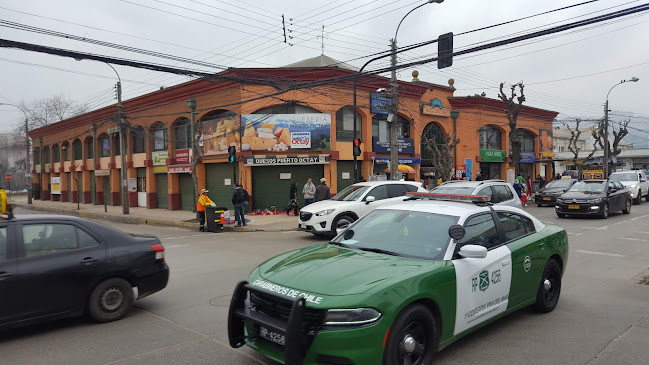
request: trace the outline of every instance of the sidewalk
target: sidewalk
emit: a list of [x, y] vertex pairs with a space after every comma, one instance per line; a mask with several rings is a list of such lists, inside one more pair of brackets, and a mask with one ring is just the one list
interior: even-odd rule
[[[177, 210], [173, 211], [161, 209], [148, 209], [140, 207], [130, 207], [130, 214], [123, 215], [121, 206], [107, 206], [107, 212], [104, 212], [104, 205], [79, 204], [79, 211], [76, 203], [53, 201], [43, 201], [34, 199], [32, 205], [27, 205], [27, 196], [13, 196], [10, 203], [17, 207], [26, 209], [59, 214], [70, 215], [93, 219], [99, 219], [124, 223], [171, 227], [183, 227], [198, 230], [198, 224], [195, 213]], [[246, 227], [226, 228], [226, 230], [240, 232], [247, 232], [264, 231], [268, 232], [291, 231], [296, 230], [298, 217], [282, 215], [268, 215], [266, 216], [245, 216], [249, 220]], [[15, 213], [19, 214], [20, 210]]]

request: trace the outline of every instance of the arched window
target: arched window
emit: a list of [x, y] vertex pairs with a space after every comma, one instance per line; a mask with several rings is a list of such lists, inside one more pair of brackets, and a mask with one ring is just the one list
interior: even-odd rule
[[191, 148], [191, 144], [192, 140], [191, 135], [191, 122], [186, 118], [181, 118], [176, 121], [174, 128], [175, 134], [175, 149], [182, 149]]
[[110, 140], [107, 134], [101, 134], [98, 138], [99, 147], [100, 151], [100, 157], [110, 157]]
[[354, 116], [354, 112], [356, 116], [356, 133], [357, 138], [361, 138], [362, 134], [362, 120], [361, 116], [357, 111], [355, 112], [353, 107], [347, 107], [340, 108], [336, 113], [336, 137], [338, 141], [353, 141]]
[[112, 135], [112, 146], [114, 150], [114, 155], [117, 156], [121, 155], [121, 147], [120, 142], [121, 142], [119, 133], [115, 133], [113, 134]]
[[443, 144], [444, 135], [443, 131], [437, 123], [431, 122], [426, 125], [423, 130], [420, 143], [422, 144], [420, 150], [421, 152], [422, 166], [433, 166], [433, 153], [429, 145], [432, 143], [439, 145]]
[[43, 163], [50, 163], [50, 148], [47, 146], [43, 148]]
[[36, 147], [38, 148], [34, 148], [33, 152], [33, 156], [34, 164], [40, 164], [41, 162], [41, 157], [40, 148]]
[[94, 157], [94, 141], [92, 136], [90, 136], [85, 139], [86, 158], [89, 159], [95, 158]]
[[67, 142], [63, 142], [61, 147], [62, 153], [61, 151], [62, 157], [62, 161], [69, 161], [70, 159], [70, 146], [68, 142], [66, 141]]
[[[390, 129], [389, 124], [387, 121], [387, 115], [383, 114], [376, 114], [372, 119], [372, 137], [378, 137], [382, 141], [390, 141]], [[397, 138], [410, 138], [410, 121], [399, 115], [398, 114], [397, 123], [399, 127], [397, 131]]]
[[309, 107], [294, 103], [288, 103], [286, 104], [278, 105], [264, 108], [256, 111], [254, 114], [290, 114], [313, 113], [320, 113], [320, 111]]
[[53, 162], [60, 162], [60, 147], [56, 144], [52, 146]]
[[499, 150], [502, 148], [501, 137], [501, 130], [494, 126], [489, 125], [479, 128], [479, 145], [480, 149], [489, 150]]
[[141, 127], [135, 127], [130, 131], [131, 139], [132, 153], [136, 154], [137, 153], [145, 153], [145, 130]]
[[530, 132], [526, 130], [520, 128], [519, 132], [521, 139], [521, 151], [530, 152], [534, 152], [535, 150], [535, 136]]
[[73, 156], [74, 160], [82, 160], [83, 158], [83, 147], [81, 142], [79, 139], [75, 139], [72, 144], [73, 148]]
[[153, 151], [167, 151], [168, 147], [167, 128], [165, 124], [161, 122], [156, 122], [150, 128], [153, 145]]

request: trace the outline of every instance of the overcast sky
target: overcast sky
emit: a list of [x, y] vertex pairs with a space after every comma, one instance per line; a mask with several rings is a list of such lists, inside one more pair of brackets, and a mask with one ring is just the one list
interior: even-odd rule
[[[0, 0], [0, 19], [108, 42], [181, 56], [229, 67], [276, 67], [321, 54], [321, 29], [324, 24], [324, 54], [360, 67], [368, 58], [358, 58], [386, 50], [398, 23], [408, 11], [424, 1], [398, 0], [245, 0], [106, 0], [100, 1], [66, 0]], [[439, 72], [434, 64], [417, 67], [421, 80], [446, 85], [449, 78], [455, 78], [456, 96], [484, 93], [495, 98], [499, 82], [526, 83], [527, 105], [558, 111], [561, 118], [602, 118], [607, 91], [620, 80], [636, 76], [641, 82], [618, 86], [609, 97], [612, 114], [634, 113], [631, 123], [634, 142], [640, 147], [649, 147], [649, 103], [645, 100], [649, 87], [649, 15], [642, 13], [610, 22], [456, 58], [452, 67]], [[105, 64], [0, 48], [0, 102], [17, 103], [62, 94], [95, 108], [113, 103], [115, 73]], [[447, 0], [441, 4], [429, 4], [413, 12], [402, 24], [397, 43], [402, 46], [433, 39], [446, 32], [459, 33], [582, 2], [578, 1]], [[643, 4], [638, 1], [603, 0], [486, 30], [454, 37], [455, 50], [475, 43], [547, 26], [555, 22], [571, 22]], [[195, 69], [199, 67], [66, 39], [0, 27], [0, 38]], [[115, 66], [121, 77], [125, 99], [183, 82], [190, 78], [119, 66]], [[0, 106], [0, 132], [9, 130], [22, 120], [22, 113], [11, 107]], [[436, 44], [400, 56], [400, 63], [436, 53]], [[283, 42], [282, 14], [285, 18], [288, 40], [292, 46]], [[399, 71], [400, 78], [410, 81], [412, 69]], [[368, 69], [378, 68], [387, 64], [378, 62]], [[216, 68], [201, 68], [206, 71], [219, 72]]]

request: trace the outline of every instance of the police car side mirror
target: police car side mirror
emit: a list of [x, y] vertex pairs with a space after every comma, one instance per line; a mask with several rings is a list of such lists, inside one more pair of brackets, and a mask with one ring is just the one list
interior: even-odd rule
[[459, 252], [460, 256], [467, 258], [476, 258], [481, 259], [486, 257], [488, 252], [486, 247], [477, 245], [472, 245], [468, 244], [470, 245], [465, 245], [460, 248]]
[[375, 201], [377, 199], [373, 196], [367, 196], [365, 199], [366, 204], [368, 204]]

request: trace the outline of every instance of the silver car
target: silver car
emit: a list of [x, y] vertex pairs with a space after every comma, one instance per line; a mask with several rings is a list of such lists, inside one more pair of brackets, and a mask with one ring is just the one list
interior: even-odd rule
[[512, 185], [503, 180], [466, 181], [464, 180], [452, 180], [436, 187], [431, 190], [430, 193], [465, 195], [474, 195], [487, 196], [491, 197], [491, 202], [497, 205], [501, 205], [510, 206], [522, 209], [522, 204]]

